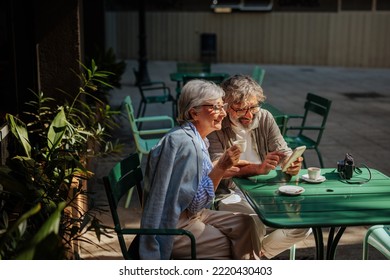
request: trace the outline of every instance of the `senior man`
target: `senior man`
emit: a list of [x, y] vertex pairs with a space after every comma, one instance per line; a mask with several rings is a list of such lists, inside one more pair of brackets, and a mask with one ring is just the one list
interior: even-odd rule
[[[207, 138], [210, 142], [209, 151], [212, 161], [216, 162], [227, 148], [233, 145], [233, 141], [245, 139], [246, 143], [246, 148], [241, 155], [238, 165], [225, 174], [226, 179], [222, 180], [217, 190], [215, 207], [219, 210], [256, 214], [240, 190], [230, 178], [234, 176], [243, 177], [266, 174], [275, 169], [282, 163], [286, 156], [293, 152], [287, 145], [272, 115], [266, 110], [260, 108], [265, 99], [261, 86], [249, 76], [243, 75], [234, 75], [224, 81], [221, 85], [225, 92], [224, 102], [227, 103], [227, 116], [222, 123], [222, 129], [209, 134]], [[311, 232], [311, 228], [297, 229], [267, 229], [258, 218], [258, 225], [265, 234], [262, 244], [262, 256], [269, 259], [288, 249], [294, 244], [307, 238]], [[300, 157], [287, 169], [286, 174], [295, 175], [299, 173], [303, 159]]]

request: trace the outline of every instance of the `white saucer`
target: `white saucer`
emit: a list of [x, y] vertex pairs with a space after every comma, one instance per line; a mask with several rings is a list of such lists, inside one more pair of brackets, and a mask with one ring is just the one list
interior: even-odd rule
[[299, 186], [291, 185], [286, 185], [279, 187], [279, 189], [278, 189], [280, 193], [293, 196], [294, 195], [298, 195], [304, 192], [305, 190], [305, 189]]
[[325, 181], [327, 179], [324, 176], [320, 175], [320, 177], [318, 179], [314, 180], [309, 178], [308, 174], [303, 174], [301, 178], [307, 182], [312, 183], [320, 183]]

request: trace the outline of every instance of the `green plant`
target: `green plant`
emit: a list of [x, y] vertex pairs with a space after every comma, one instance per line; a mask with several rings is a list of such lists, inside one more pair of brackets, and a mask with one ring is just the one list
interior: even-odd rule
[[[91, 68], [81, 65], [85, 71], [78, 75], [81, 82], [80, 91], [72, 98], [60, 105], [56, 104], [56, 99], [45, 97], [42, 93], [34, 94], [35, 100], [28, 102], [31, 109], [24, 115], [28, 117], [29, 122], [25, 123], [22, 119], [8, 113], [6, 117], [13, 139], [13, 145], [6, 165], [0, 168], [1, 199], [0, 210], [0, 258], [4, 259], [27, 258], [57, 258], [63, 255], [61, 251], [69, 253], [75, 241], [81, 240], [84, 233], [89, 230], [94, 230], [98, 238], [102, 234], [106, 234], [105, 227], [101, 225], [95, 214], [99, 207], [92, 206], [84, 182], [94, 175], [87, 168], [88, 158], [101, 156], [110, 152], [118, 151], [119, 147], [111, 142], [107, 130], [115, 127], [115, 115], [120, 113], [111, 110], [109, 106], [91, 93], [98, 91], [100, 86], [111, 86], [104, 80], [111, 74], [106, 71], [100, 71], [92, 59]], [[53, 247], [58, 254], [48, 253], [42, 245], [39, 250], [34, 250], [43, 240], [58, 245], [52, 234], [60, 238], [62, 246]], [[35, 236], [45, 230], [45, 227], [57, 227], [56, 230], [50, 231], [50, 239]], [[60, 216], [58, 225], [52, 216], [60, 210]], [[94, 103], [84, 101], [87, 95]], [[49, 221], [53, 224], [47, 225]]]
[[[9, 224], [5, 212], [3, 214], [4, 222], [5, 222], [3, 226], [8, 229], [2, 232], [5, 233], [0, 240], [0, 257], [4, 256], [9, 252], [18, 252], [12, 256], [15, 259], [21, 259], [19, 260], [37, 258], [46, 259], [50, 256], [53, 258], [64, 258], [64, 252], [58, 234], [59, 226], [61, 218], [61, 213], [65, 206], [65, 202], [59, 204], [57, 208], [48, 218], [34, 235], [30, 237], [27, 229], [28, 223], [28, 219], [39, 212], [41, 209], [41, 204], [38, 204], [21, 216], [13, 225], [8, 228]], [[47, 251], [40, 248], [48, 247], [52, 249], [47, 253], [42, 253]], [[53, 250], [53, 248], [57, 248], [57, 250]]]
[[107, 99], [107, 96], [112, 88], [121, 88], [121, 82], [122, 76], [126, 69], [126, 63], [122, 60], [118, 60], [112, 48], [108, 48], [107, 50], [103, 50], [97, 47], [95, 47], [92, 54], [93, 59], [89, 58], [86, 59], [87, 63], [91, 63], [94, 60], [101, 70], [111, 73], [107, 78], [107, 82], [109, 86], [104, 85], [100, 86], [98, 93], [100, 99], [105, 100]]

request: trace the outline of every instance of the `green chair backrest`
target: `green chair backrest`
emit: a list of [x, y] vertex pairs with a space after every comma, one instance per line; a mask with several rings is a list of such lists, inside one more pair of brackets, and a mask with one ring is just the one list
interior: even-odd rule
[[183, 85], [184, 85], [189, 81], [195, 79], [199, 79], [211, 81], [217, 84], [221, 84], [223, 80], [224, 80], [229, 76], [225, 74], [205, 75], [189, 74], [185, 74], [187, 75], [183, 75]]
[[136, 148], [139, 154], [139, 158], [142, 158], [142, 154], [148, 154], [149, 150], [147, 149], [145, 141], [140, 137], [140, 133], [137, 126], [135, 119], [136, 121], [136, 119], [134, 115], [134, 110], [130, 96], [126, 96], [124, 100], [124, 104], [126, 109], [127, 114], [130, 125], [131, 131], [132, 131]]
[[[312, 93], [308, 93], [306, 99], [304, 107], [305, 109], [301, 125], [302, 129], [297, 133], [302, 136], [306, 132], [317, 130], [318, 132], [316, 142], [317, 147], [319, 145], [322, 137], [330, 110], [332, 101], [328, 99]], [[311, 129], [308, 123], [309, 118], [311, 113], [319, 115], [322, 119], [321, 123], [317, 129]]]
[[261, 86], [264, 79], [265, 74], [265, 70], [262, 68], [258, 66], [255, 66], [253, 69], [252, 74], [252, 78]]
[[[328, 99], [312, 93], [307, 93], [306, 100], [304, 106], [305, 111], [303, 115], [288, 115], [288, 125], [286, 125], [285, 130], [284, 138], [290, 148], [295, 148], [299, 146], [306, 146], [308, 151], [314, 149], [317, 154], [320, 163], [320, 167], [324, 167], [324, 165], [321, 153], [319, 149], [319, 145], [322, 137], [330, 110], [332, 101]], [[300, 120], [300, 124], [296, 125], [292, 125], [294, 119], [296, 120]], [[305, 156], [302, 164], [306, 167]]]
[[[167, 132], [171, 128], [148, 130], [149, 133], [145, 133], [145, 131], [139, 130], [137, 124], [137, 120], [160, 121], [167, 120], [167, 119], [171, 120], [171, 127], [173, 126], [173, 120], [166, 116], [144, 117], [140, 119], [135, 118], [134, 114], [134, 110], [130, 96], [126, 96], [123, 102], [124, 107], [125, 106], [132, 134], [133, 134], [134, 140], [136, 147], [137, 152], [141, 161], [143, 155], [147, 155], [152, 147], [158, 143], [162, 136], [161, 135]], [[141, 134], [148, 134], [150, 136], [147, 138], [141, 137]]]
[[288, 116], [275, 107], [269, 103], [268, 102], [265, 102], [262, 104], [262, 108], [268, 111], [273, 115], [276, 122], [280, 130], [282, 135], [284, 135], [286, 126], [288, 120]]
[[136, 187], [138, 194], [140, 204], [142, 201], [142, 191], [141, 182], [143, 179], [142, 171], [138, 155], [134, 153], [130, 155], [121, 161], [114, 165], [114, 166], [110, 171], [107, 177], [105, 177], [111, 187], [110, 191], [111, 197], [113, 203], [112, 205], [116, 208], [119, 202], [124, 195], [128, 193], [128, 191], [134, 187]]
[[[151, 116], [139, 118], [135, 118], [134, 114], [134, 110], [130, 96], [126, 96], [123, 102], [123, 106], [125, 106], [126, 111], [134, 141], [139, 158], [141, 162], [143, 155], [147, 155], [152, 147], [155, 146], [162, 137], [162, 135], [168, 132], [174, 125], [173, 119], [168, 116]], [[144, 130], [139, 129], [138, 125], [143, 122], [162, 122], [169, 123], [169, 127], [163, 128], [152, 129]], [[132, 196], [132, 191], [130, 191], [125, 206], [128, 207]], [[143, 138], [142, 136], [147, 136], [147, 138]]]
[[[127, 245], [124, 236], [123, 228], [121, 222], [118, 212], [118, 205], [123, 196], [128, 194], [133, 188], [136, 188], [140, 203], [142, 202], [142, 188], [141, 184], [143, 177], [138, 154], [132, 154], [116, 164], [110, 171], [107, 176], [103, 177], [103, 180], [112, 218], [122, 254], [125, 259], [132, 259]], [[137, 234], [139, 230], [135, 229], [134, 231], [128, 230], [125, 234]], [[128, 216], [127, 218], [127, 222], [131, 222]]]

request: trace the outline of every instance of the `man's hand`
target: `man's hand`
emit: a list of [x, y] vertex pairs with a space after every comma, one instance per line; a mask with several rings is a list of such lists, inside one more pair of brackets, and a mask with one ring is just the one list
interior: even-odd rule
[[237, 176], [237, 175], [240, 170], [240, 168], [235, 166], [232, 167], [226, 170], [223, 176], [224, 180], [225, 179]]
[[239, 160], [237, 164], [234, 166], [226, 170], [223, 177], [224, 179], [233, 177], [238, 176], [239, 173], [241, 169], [242, 168], [251, 164], [249, 161], [243, 160]]
[[260, 164], [258, 168], [259, 174], [267, 174], [272, 170], [276, 169], [276, 168], [279, 164], [281, 160], [281, 159], [285, 157], [285, 153], [277, 151], [275, 151], [267, 154], [265, 160]]
[[304, 157], [299, 157], [296, 161], [295, 160], [287, 170], [285, 173], [293, 176], [298, 174], [302, 166], [303, 158]]

